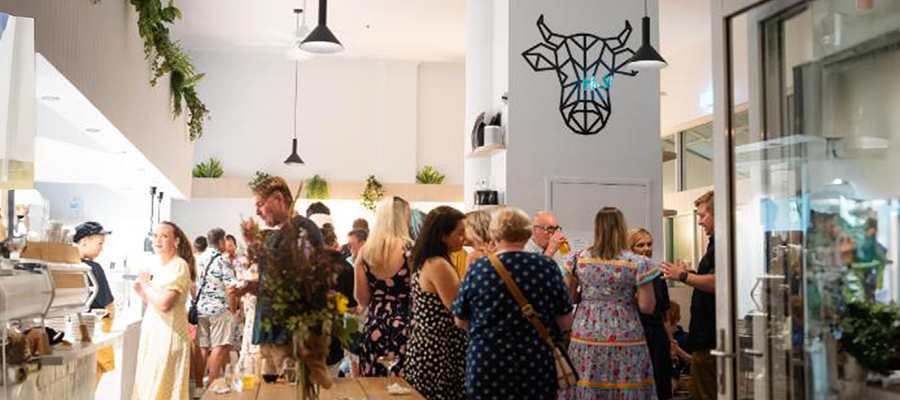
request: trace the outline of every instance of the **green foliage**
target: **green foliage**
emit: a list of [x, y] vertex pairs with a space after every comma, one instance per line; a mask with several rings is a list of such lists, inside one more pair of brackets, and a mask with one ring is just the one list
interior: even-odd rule
[[202, 162], [196, 165], [192, 172], [192, 176], [196, 178], [221, 178], [224, 172], [222, 167], [220, 161], [213, 157], [212, 157], [206, 162]]
[[[203, 136], [203, 122], [209, 118], [209, 111], [196, 93], [196, 83], [205, 75], [196, 71], [191, 59], [178, 43], [172, 40], [169, 35], [169, 26], [182, 17], [182, 13], [174, 4], [174, 0], [169, 0], [164, 7], [161, 0], [129, 0], [138, 14], [138, 33], [144, 41], [144, 57], [150, 61], [152, 74], [150, 84], [155, 87], [160, 77], [170, 73], [170, 86], [174, 118], [180, 116], [185, 105], [189, 113], [189, 138], [193, 141]], [[92, 0], [96, 5], [102, 0]]]
[[311, 199], [325, 199], [329, 198], [329, 191], [328, 182], [317, 174], [307, 180], [306, 185], [306, 198]]
[[253, 178], [251, 180], [248, 185], [252, 188], [256, 187], [257, 185], [265, 179], [271, 176], [271, 175], [265, 172], [261, 171], [256, 171], [254, 174]]
[[422, 170], [417, 173], [416, 179], [417, 183], [422, 184], [441, 184], [446, 176], [441, 173], [431, 166], [427, 164]]
[[364, 207], [370, 211], [375, 212], [380, 201], [384, 196], [384, 191], [383, 186], [374, 175], [370, 175], [367, 179], [365, 188], [361, 196], [361, 202]]
[[848, 302], [845, 315], [842, 321], [842, 332], [840, 338], [840, 343], [843, 350], [851, 355], [867, 370], [889, 375], [889, 371], [900, 369], [900, 306], [858, 301]]

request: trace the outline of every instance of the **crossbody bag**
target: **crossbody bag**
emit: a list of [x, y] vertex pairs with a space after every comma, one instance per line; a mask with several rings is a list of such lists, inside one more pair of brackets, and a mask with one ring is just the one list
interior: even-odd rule
[[207, 282], [207, 278], [211, 264], [219, 257], [222, 255], [217, 253], [209, 262], [206, 266], [199, 290], [198, 289], [197, 295], [192, 301], [191, 306], [188, 312], [188, 322], [192, 325], [197, 325], [199, 319], [197, 306], [201, 296], [204, 288]]

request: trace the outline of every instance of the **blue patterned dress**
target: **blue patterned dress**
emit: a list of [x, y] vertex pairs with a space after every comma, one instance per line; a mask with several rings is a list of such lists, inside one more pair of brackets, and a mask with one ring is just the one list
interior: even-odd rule
[[589, 251], [584, 250], [569, 257], [567, 265], [581, 286], [581, 299], [575, 316], [569, 354], [579, 376], [579, 383], [559, 395], [561, 400], [605, 399], [628, 400], [648, 400], [656, 398], [651, 361], [635, 297], [635, 291], [637, 287], [651, 282], [660, 273], [650, 260], [627, 251], [614, 260], [606, 260], [592, 257]]
[[[557, 392], [556, 372], [551, 349], [523, 315], [518, 305], [487, 257], [482, 257], [471, 264], [454, 302], [452, 312], [455, 317], [468, 321], [469, 338], [466, 355], [466, 391], [468, 399], [555, 399]], [[571, 312], [568, 293], [556, 263], [548, 256], [518, 251], [499, 253], [499, 258], [523, 294], [554, 337], [559, 338], [559, 330], [554, 318]]]

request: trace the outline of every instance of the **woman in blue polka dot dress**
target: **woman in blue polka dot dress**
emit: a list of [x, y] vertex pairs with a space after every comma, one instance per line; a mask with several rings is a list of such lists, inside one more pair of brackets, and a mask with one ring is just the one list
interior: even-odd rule
[[[557, 382], [552, 350], [523, 315], [516, 302], [486, 256], [471, 264], [453, 305], [453, 313], [459, 326], [467, 328], [469, 337], [466, 359], [466, 390], [468, 399], [555, 399], [557, 392]], [[555, 262], [548, 257], [523, 251], [532, 231], [530, 218], [519, 208], [502, 208], [491, 223], [491, 235], [497, 243], [497, 255], [517, 285], [556, 339], [561, 338], [561, 332], [570, 328], [572, 320], [568, 292]]]

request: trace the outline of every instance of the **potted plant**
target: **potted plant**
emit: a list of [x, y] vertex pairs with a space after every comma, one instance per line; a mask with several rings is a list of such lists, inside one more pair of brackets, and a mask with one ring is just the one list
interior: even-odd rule
[[852, 356], [866, 370], [890, 376], [890, 371], [900, 370], [900, 306], [855, 300], [848, 302], [841, 325], [841, 330], [839, 338], [842, 350]]
[[383, 186], [374, 175], [370, 175], [367, 179], [365, 188], [361, 195], [361, 204], [367, 209], [372, 212], [376, 211], [378, 203], [383, 198], [384, 194]]
[[195, 178], [221, 178], [224, 172], [222, 167], [220, 161], [213, 157], [209, 157], [211, 158], [206, 162], [201, 162], [195, 166], [192, 172], [192, 176]]
[[422, 184], [441, 184], [446, 176], [441, 173], [431, 166], [427, 164], [423, 169], [418, 172], [416, 178], [417, 183]]
[[257, 184], [270, 176], [270, 174], [266, 173], [267, 172], [257, 170], [254, 174], [254, 175], [248, 184], [251, 187], [255, 187]]
[[329, 191], [328, 182], [317, 174], [310, 178], [306, 182], [306, 198], [311, 199], [325, 199], [329, 198]]

